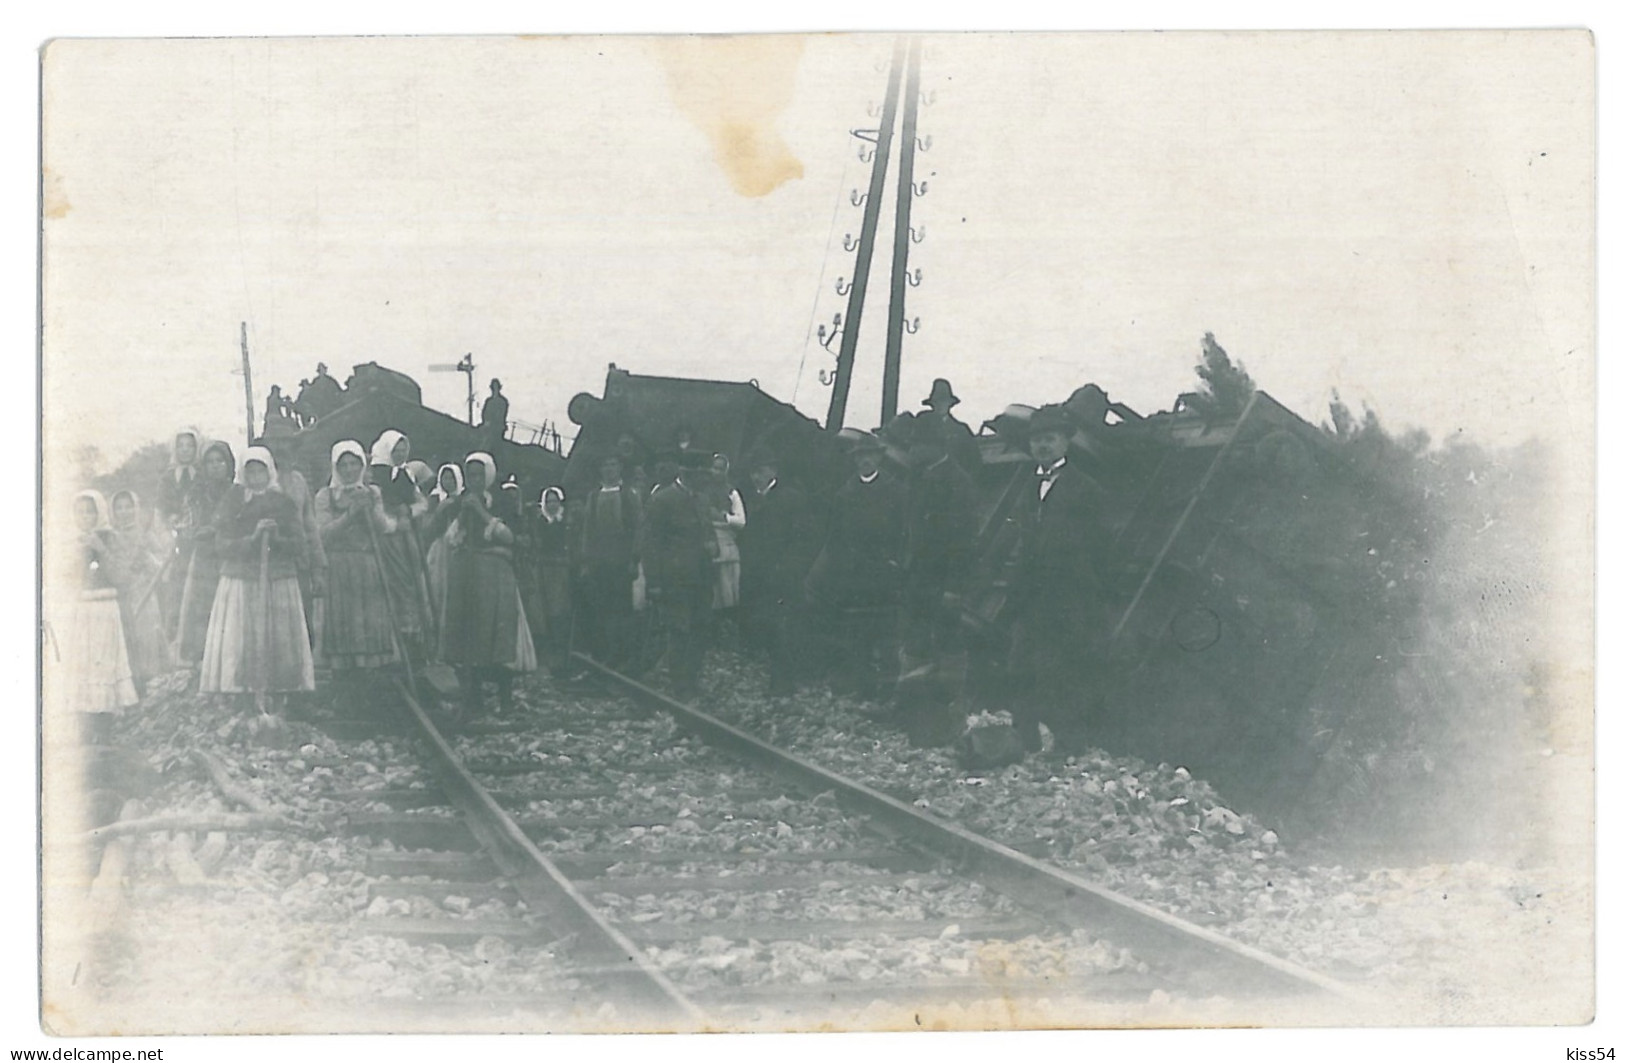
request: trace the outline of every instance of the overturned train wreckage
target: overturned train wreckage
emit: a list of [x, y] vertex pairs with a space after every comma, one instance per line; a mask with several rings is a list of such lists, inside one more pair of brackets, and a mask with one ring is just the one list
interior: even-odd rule
[[[1075, 426], [1070, 455], [1102, 486], [1111, 545], [1106, 590], [1111, 621], [1106, 719], [1094, 742], [1112, 751], [1185, 766], [1219, 784], [1237, 805], [1292, 816], [1314, 790], [1323, 757], [1372, 698], [1384, 697], [1383, 665], [1397, 654], [1396, 596], [1379, 563], [1404, 520], [1396, 501], [1346, 461], [1326, 434], [1259, 390], [1237, 414], [1217, 417], [1186, 407], [1142, 417], [1092, 385], [1076, 390], [1065, 404]], [[598, 459], [618, 447], [634, 462], [653, 455], [655, 445], [687, 434], [695, 448], [743, 457], [763, 447], [781, 455], [786, 473], [813, 492], [833, 490], [849, 472], [838, 437], [751, 384], [641, 376], [611, 366], [602, 399], [579, 394], [569, 412], [582, 428], [565, 477], [578, 490], [593, 484]], [[997, 711], [1010, 634], [1003, 595], [1018, 546], [1015, 503], [1032, 474], [1025, 427], [1035, 408], [1013, 405], [980, 432], [978, 571], [962, 613], [970, 638], [968, 689], [976, 706]]]

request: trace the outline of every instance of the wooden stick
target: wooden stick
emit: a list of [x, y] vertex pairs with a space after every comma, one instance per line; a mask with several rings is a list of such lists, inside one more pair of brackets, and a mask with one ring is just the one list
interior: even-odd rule
[[133, 617], [137, 616], [145, 606], [163, 580], [174, 562], [176, 554], [172, 552], [159, 569], [155, 577], [138, 598], [130, 614]]
[[215, 757], [205, 751], [197, 750], [192, 755], [194, 760], [205, 769], [218, 790], [228, 799], [256, 813], [271, 815], [278, 814], [276, 809], [266, 800], [240, 786], [230, 778], [224, 765]]
[[255, 707], [261, 716], [266, 715], [266, 696], [270, 683], [271, 670], [270, 653], [271, 642], [269, 629], [272, 615], [269, 570], [271, 547], [271, 533], [267, 531], [260, 534], [261, 545], [258, 583], [262, 605], [257, 644], [258, 667], [256, 671]]
[[407, 644], [401, 633], [401, 626], [396, 616], [394, 604], [390, 591], [389, 575], [381, 545], [379, 533], [373, 522], [371, 507], [364, 515], [367, 524], [375, 558], [378, 565], [386, 615], [389, 621], [393, 638], [403, 665], [408, 688], [416, 690], [415, 677]]

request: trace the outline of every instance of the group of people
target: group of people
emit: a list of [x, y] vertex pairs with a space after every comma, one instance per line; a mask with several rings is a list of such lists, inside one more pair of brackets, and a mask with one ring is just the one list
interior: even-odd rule
[[[238, 460], [230, 445], [185, 427], [174, 435], [170, 463], [157, 483], [152, 513], [144, 516], [133, 491], [115, 493], [111, 506], [97, 491], [82, 491], [74, 501], [79, 544], [79, 584], [62, 635], [73, 706], [95, 719], [134, 703], [146, 682], [179, 666], [196, 667], [199, 692], [266, 696], [313, 692], [318, 661], [342, 684], [394, 665], [408, 676], [432, 661], [454, 667], [466, 697], [477, 703], [483, 684], [495, 681], [502, 703], [511, 703], [513, 675], [536, 668], [536, 639], [552, 647], [565, 636], [554, 599], [535, 597], [539, 637], [528, 622], [516, 572], [531, 571], [515, 553], [530, 541], [515, 491], [499, 489], [495, 460], [481, 451], [436, 472], [411, 457], [409, 438], [387, 430], [368, 448], [351, 439], [333, 445], [327, 483], [314, 492], [298, 469], [281, 468], [269, 445], [250, 446]], [[535, 514], [539, 524], [563, 519], [554, 506]]]
[[[1079, 746], [1102, 712], [1108, 635], [1103, 590], [1106, 548], [1100, 487], [1066, 458], [1076, 427], [1064, 406], [1044, 407], [1024, 430], [1034, 465], [999, 527], [993, 527], [976, 481], [982, 456], [972, 432], [951, 414], [958, 401], [947, 381], [938, 379], [919, 413], [902, 413], [878, 433], [843, 431], [851, 474], [828, 496], [782, 479], [778, 457], [765, 449], [746, 456], [743, 481], [735, 482], [729, 457], [700, 450], [682, 428], [647, 474], [630, 433], [598, 461], [598, 487], [570, 507], [577, 644], [598, 660], [635, 672], [664, 656], [675, 695], [693, 694], [705, 649], [733, 616], [742, 647], [766, 657], [769, 695], [785, 695], [807, 681], [821, 681], [870, 701], [919, 741], [936, 745], [956, 738], [965, 720], [971, 595], [1002, 587], [1006, 644], [994, 650], [1017, 733], [1028, 750], [1040, 747], [1040, 722], [1047, 723], [1061, 749]], [[983, 549], [1000, 537], [1014, 549], [1003, 552]]]
[[[662, 665], [674, 696], [694, 696], [706, 652], [722, 632], [766, 659], [769, 696], [819, 679], [879, 703], [910, 688], [933, 691], [939, 719], [964, 721], [965, 605], [989, 532], [973, 478], [981, 457], [968, 428], [952, 417], [953, 391], [940, 379], [920, 414], [902, 414], [879, 433], [845, 431], [852, 475], [828, 496], [784, 479], [777, 455], [763, 448], [747, 455], [739, 482], [729, 456], [697, 448], [683, 431], [648, 473], [627, 439], [596, 462], [597, 486], [577, 499], [550, 485], [528, 506], [485, 451], [431, 470], [398, 430], [332, 445], [326, 484], [314, 491], [298, 470], [279, 467], [271, 438], [241, 454], [188, 428], [177, 431], [148, 522], [133, 491], [82, 493], [76, 502], [82, 561], [79, 611], [72, 626], [78, 706], [95, 714], [133, 703], [142, 684], [178, 665], [196, 666], [200, 692], [277, 695], [313, 690], [318, 664], [344, 684], [393, 668], [408, 678], [432, 663], [454, 668], [469, 712], [481, 708], [484, 685], [495, 684], [499, 706], [512, 705], [514, 677], [544, 665], [568, 679], [572, 648], [620, 670], [643, 674]], [[1011, 513], [1020, 541], [1013, 569], [997, 578], [1007, 589], [1009, 703], [1023, 741], [1036, 748], [1040, 720], [1068, 743], [1085, 732], [1098, 706], [1105, 645], [1099, 488], [1066, 462], [1072, 427], [1063, 408], [1046, 407], [1033, 416], [1027, 435], [1036, 473]]]

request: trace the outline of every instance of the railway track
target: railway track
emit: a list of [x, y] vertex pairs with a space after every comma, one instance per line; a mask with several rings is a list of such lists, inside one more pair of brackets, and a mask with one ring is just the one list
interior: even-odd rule
[[[370, 931], [425, 939], [505, 936], [520, 944], [544, 942], [571, 976], [544, 1011], [583, 1017], [611, 1005], [620, 1028], [659, 1030], [847, 1024], [911, 1010], [917, 1023], [951, 1008], [997, 1007], [997, 1014], [1076, 1014], [1078, 1006], [1214, 996], [1352, 1000], [1355, 992], [1328, 978], [1121, 896], [797, 757], [582, 657], [612, 696], [553, 707], [506, 724], [449, 734], [405, 687], [396, 687], [404, 715], [422, 743], [440, 787], [370, 795], [401, 810], [352, 818], [351, 829], [389, 837], [404, 848], [371, 857], [375, 897], [463, 903], [488, 897], [508, 900], [527, 916], [508, 925], [448, 920], [373, 920]], [[613, 730], [614, 745], [594, 744], [594, 728]]]

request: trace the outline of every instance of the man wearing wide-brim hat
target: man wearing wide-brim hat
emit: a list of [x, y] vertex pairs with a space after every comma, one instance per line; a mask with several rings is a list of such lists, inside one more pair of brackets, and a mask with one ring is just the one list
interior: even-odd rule
[[1028, 450], [1034, 461], [1033, 474], [1020, 499], [1021, 556], [1011, 582], [1007, 609], [1013, 623], [1009, 676], [1012, 684], [1012, 712], [1018, 734], [1029, 751], [1040, 748], [1040, 721], [1054, 733], [1058, 754], [1079, 753], [1101, 724], [1107, 685], [1108, 620], [1104, 592], [1107, 540], [1102, 519], [1104, 496], [1098, 484], [1067, 458], [1074, 426], [1064, 407], [1046, 406], [1035, 412], [1028, 426]]
[[951, 410], [962, 401], [954, 394], [949, 381], [943, 378], [937, 378], [933, 382], [930, 394], [922, 403], [930, 412], [919, 415], [940, 420], [944, 429], [944, 444], [951, 458], [965, 471], [974, 474], [981, 464], [980, 451], [976, 443], [974, 434], [968, 425], [954, 417]]

